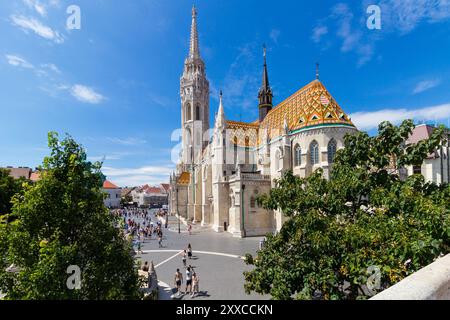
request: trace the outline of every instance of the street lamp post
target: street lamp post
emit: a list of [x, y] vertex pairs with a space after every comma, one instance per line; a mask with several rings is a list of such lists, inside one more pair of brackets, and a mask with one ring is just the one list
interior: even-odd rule
[[244, 200], [244, 196], [245, 186], [243, 183], [242, 188], [241, 203], [242, 221], [242, 229], [243, 237], [246, 237], [245, 222], [245, 217]]
[[178, 232], [180, 235], [180, 220], [179, 211], [178, 196], [178, 186], [176, 189], [177, 208], [178, 224]]

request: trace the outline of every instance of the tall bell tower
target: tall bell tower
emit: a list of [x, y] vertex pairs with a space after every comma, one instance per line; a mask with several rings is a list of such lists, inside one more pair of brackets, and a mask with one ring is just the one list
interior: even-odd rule
[[202, 152], [209, 140], [209, 135], [204, 133], [209, 131], [209, 82], [206, 77], [205, 65], [200, 55], [197, 25], [197, 11], [195, 7], [192, 8], [192, 19], [189, 55], [185, 60], [183, 73], [180, 82], [181, 111], [182, 135], [182, 162], [185, 164], [191, 164], [195, 162], [199, 152]]

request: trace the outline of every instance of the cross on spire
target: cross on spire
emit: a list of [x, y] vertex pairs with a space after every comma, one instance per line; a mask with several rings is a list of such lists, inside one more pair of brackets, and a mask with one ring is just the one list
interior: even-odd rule
[[317, 61], [316, 66], [316, 79], [319, 80], [319, 65], [320, 65]]

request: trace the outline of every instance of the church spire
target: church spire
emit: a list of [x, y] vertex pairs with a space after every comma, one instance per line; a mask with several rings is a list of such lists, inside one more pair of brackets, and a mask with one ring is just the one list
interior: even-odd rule
[[222, 96], [222, 91], [220, 91], [219, 102], [219, 106], [216, 118], [216, 122], [215, 126], [217, 129], [222, 128], [225, 126], [225, 115], [223, 105]]
[[193, 6], [192, 11], [192, 17], [191, 34], [190, 43], [189, 58], [194, 59], [200, 58], [199, 45], [198, 33], [197, 26], [197, 11], [195, 7], [196, 6]]
[[263, 48], [264, 64], [263, 71], [262, 88], [266, 90], [269, 89], [269, 82], [267, 69], [266, 54], [266, 48], [264, 44]]
[[273, 95], [269, 84], [269, 80], [267, 68], [266, 55], [266, 48], [264, 44], [263, 50], [264, 62], [263, 69], [262, 84], [258, 95], [259, 103], [259, 121], [262, 122], [267, 114], [272, 108], [272, 99]]
[[317, 61], [316, 66], [316, 80], [319, 80], [320, 79], [319, 68], [319, 64]]

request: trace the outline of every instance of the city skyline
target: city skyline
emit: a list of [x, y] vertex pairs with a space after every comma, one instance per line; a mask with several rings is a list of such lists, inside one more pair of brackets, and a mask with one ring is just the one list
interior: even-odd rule
[[[5, 13], [0, 20], [0, 34], [4, 40], [0, 48], [0, 74], [3, 122], [0, 133], [8, 139], [0, 144], [0, 166], [37, 166], [47, 153], [46, 138], [48, 131], [67, 132], [86, 147], [90, 161], [104, 160], [104, 172], [110, 180], [121, 186], [165, 183], [175, 166], [171, 161], [171, 149], [180, 142], [171, 141], [172, 131], [180, 127], [179, 79], [189, 47], [190, 11], [192, 3], [176, 1], [162, 3], [139, 1], [119, 6], [103, 2], [80, 2], [82, 26], [80, 30], [67, 30], [65, 24], [69, 2], [24, 0], [0, 4], [0, 10]], [[449, 25], [450, 5], [443, 2], [435, 9], [426, 2], [412, 15], [401, 1], [382, 1], [382, 30], [369, 30], [366, 26], [368, 1], [357, 5], [343, 3], [323, 5], [287, 2], [285, 6], [275, 7], [268, 16], [264, 8], [274, 6], [267, 1], [240, 3], [236, 1], [209, 3], [197, 0], [200, 47], [210, 85], [210, 123], [218, 107], [218, 92], [222, 89], [226, 117], [233, 120], [252, 121], [258, 117], [257, 97], [262, 71], [262, 45], [266, 43], [269, 73], [276, 105], [315, 78], [315, 63], [320, 62], [320, 78], [343, 108], [348, 112], [359, 129], [373, 132], [380, 120], [388, 120], [397, 123], [405, 118], [448, 124], [450, 113], [449, 67], [445, 67], [446, 55], [450, 48], [445, 26]]]

